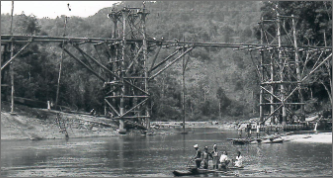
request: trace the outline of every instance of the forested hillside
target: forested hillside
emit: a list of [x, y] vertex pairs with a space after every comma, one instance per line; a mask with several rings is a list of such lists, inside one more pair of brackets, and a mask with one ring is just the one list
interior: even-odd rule
[[[235, 117], [239, 118], [258, 115], [259, 87], [256, 72], [256, 66], [252, 63], [249, 52], [235, 51], [231, 49], [211, 48], [197, 48], [185, 57], [190, 60], [186, 71], [186, 97], [187, 119], [192, 120], [202, 120]], [[243, 1], [242, 3], [235, 1], [158, 1], [156, 2], [146, 2], [146, 8], [151, 12], [147, 17], [147, 36], [159, 39], [163, 38], [168, 40], [201, 42], [258, 43], [258, 23], [262, 15], [270, 17], [269, 4], [256, 1]], [[49, 99], [55, 101], [58, 72], [61, 50], [56, 44], [36, 44], [28, 47], [15, 62], [15, 96], [33, 99], [45, 102]], [[95, 108], [99, 113], [103, 113], [103, 99], [105, 92], [102, 88], [103, 83], [90, 74], [87, 70], [65, 55], [63, 69], [63, 75], [60, 91], [60, 104], [71, 108], [75, 110], [88, 111]], [[180, 61], [151, 84], [152, 102], [152, 115], [155, 120], [168, 119], [181, 120], [182, 72], [182, 65]], [[112, 6], [101, 10], [94, 15], [87, 18], [74, 17], [68, 18], [66, 36], [77, 37], [110, 37], [113, 29], [111, 20], [107, 18], [107, 14], [111, 12]], [[38, 19], [33, 16], [22, 14], [14, 16], [14, 34], [59, 36], [63, 36], [64, 21], [65, 15], [54, 19]], [[314, 2], [294, 4], [290, 2], [284, 2], [282, 7], [288, 14], [296, 6], [303, 9], [308, 16], [316, 15], [320, 16], [312, 23], [320, 23], [332, 17], [323, 7], [323, 2]], [[1, 34], [9, 34], [10, 14], [1, 14]], [[329, 25], [315, 27], [310, 31], [299, 31], [304, 34], [309, 33], [314, 34], [312, 38], [316, 38], [315, 34], [321, 33], [324, 28], [330, 36], [332, 29], [327, 29]], [[119, 9], [123, 7], [142, 7], [142, 1], [125, 1], [113, 7]], [[159, 57], [160, 61], [172, 52], [168, 50], [161, 50]], [[97, 53], [91, 46], [82, 47], [96, 57]], [[1, 92], [5, 101], [9, 92], [5, 90]], [[9, 82], [9, 76], [2, 82]], [[326, 3], [329, 9], [332, 3]], [[326, 91], [322, 88], [319, 92]], [[331, 24], [331, 18], [327, 22]], [[310, 15], [306, 10], [311, 11]]]

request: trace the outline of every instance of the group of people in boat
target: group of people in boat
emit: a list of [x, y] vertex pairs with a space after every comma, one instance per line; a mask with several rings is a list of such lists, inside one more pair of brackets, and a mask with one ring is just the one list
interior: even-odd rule
[[196, 151], [196, 153], [194, 157], [194, 160], [197, 168], [201, 168], [201, 164], [203, 164], [202, 167], [204, 169], [208, 169], [208, 162], [210, 158], [213, 162], [213, 169], [220, 169], [218, 168], [226, 169], [231, 161], [232, 163], [232, 165], [236, 167], [242, 167], [242, 159], [241, 152], [239, 151], [237, 151], [237, 155], [235, 159], [230, 159], [228, 156], [228, 155], [227, 151], [222, 151], [221, 154], [217, 151], [217, 146], [215, 143], [213, 146], [213, 151], [209, 153], [208, 146], [205, 146], [203, 152], [200, 149], [198, 144], [196, 144], [195, 143], [194, 148]]

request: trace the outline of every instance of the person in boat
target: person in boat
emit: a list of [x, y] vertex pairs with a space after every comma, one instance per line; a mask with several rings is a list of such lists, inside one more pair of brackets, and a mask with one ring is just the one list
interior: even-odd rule
[[223, 151], [219, 161], [221, 165], [221, 168], [226, 169], [228, 165], [230, 162], [230, 160], [227, 155], [227, 151]]
[[236, 167], [242, 167], [243, 166], [242, 163], [242, 159], [241, 152], [239, 151], [237, 151], [237, 155], [235, 160], [233, 160], [235, 168]]
[[196, 151], [196, 155], [194, 156], [194, 160], [196, 164], [196, 167], [199, 168], [200, 168], [202, 159], [202, 154], [200, 149], [199, 148], [198, 144], [196, 144], [195, 143], [194, 148]]
[[205, 146], [202, 156], [203, 157], [202, 161], [203, 163], [203, 167], [204, 169], [208, 169], [208, 164], [209, 158], [210, 156], [212, 160], [213, 159], [213, 155], [212, 157], [211, 153], [209, 153], [208, 148], [208, 146]]
[[213, 158], [213, 169], [218, 169], [219, 157], [219, 155], [217, 154], [219, 154], [217, 150], [217, 146], [215, 143], [213, 146], [213, 152], [212, 150], [211, 154]]

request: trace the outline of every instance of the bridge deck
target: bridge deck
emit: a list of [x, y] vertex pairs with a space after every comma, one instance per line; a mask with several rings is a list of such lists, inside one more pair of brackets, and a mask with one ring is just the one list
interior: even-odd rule
[[[123, 41], [119, 38], [98, 38], [76, 37], [66, 37], [44, 36], [33, 36], [13, 35], [15, 36], [7, 35], [1, 35], [1, 45], [7, 44], [12, 42], [17, 43], [40, 42], [59, 42], [65, 41], [78, 44], [83, 43], [91, 43], [95, 44], [102, 43], [114, 43]], [[178, 46], [182, 46], [205, 47], [218, 47], [225, 48], [248, 49], [258, 49], [276, 48], [277, 44], [266, 45], [262, 45], [258, 43], [234, 43], [212, 42], [180, 42], [168, 40], [169, 41], [157, 40], [153, 40], [151, 39], [146, 41], [149, 43], [155, 43], [161, 45], [165, 47]], [[300, 50], [303, 48], [306, 49], [318, 49], [322, 50], [324, 49], [331, 50], [333, 46], [326, 46], [328, 47], [320, 46], [299, 46]], [[142, 39], [127, 39], [126, 42], [129, 43], [142, 42]], [[281, 45], [283, 49], [284, 48], [294, 48], [294, 46], [289, 44]]]

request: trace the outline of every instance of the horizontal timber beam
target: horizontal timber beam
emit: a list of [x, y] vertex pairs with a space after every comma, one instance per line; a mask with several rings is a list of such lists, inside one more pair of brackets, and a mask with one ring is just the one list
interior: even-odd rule
[[113, 118], [118, 119], [131, 119], [144, 118], [151, 118], [148, 116], [127, 116], [119, 117], [121, 116], [117, 116]]
[[124, 96], [118, 95], [120, 96], [107, 96], [104, 98], [123, 98], [121, 97], [126, 98], [147, 98], [150, 96]]
[[[10, 35], [1, 35], [1, 44], [13, 42], [21, 43], [30, 42], [58, 42], [67, 41], [73, 43], [83, 43], [81, 42], [89, 43], [93, 43], [97, 44], [103, 42], [108, 43], [112, 43], [122, 41], [122, 38], [98, 38], [76, 37], [66, 37], [44, 36], [34, 36], [14, 35], [13, 37]], [[253, 47], [257, 47], [268, 48], [266, 47], [258, 43], [235, 43], [213, 42], [177, 42], [173, 40], [166, 40], [168, 41], [160, 40], [147, 40], [148, 43], [156, 43], [163, 46], [168, 47], [168, 45], [181, 46], [190, 45], [194, 47], [210, 47], [233, 48], [238, 48], [251, 46]], [[332, 49], [332, 46], [309, 46], [305, 45], [303, 46], [299, 46], [299, 48], [318, 49]], [[126, 39], [127, 44], [133, 43], [142, 42], [143, 39]], [[281, 47], [295, 48], [294, 46], [289, 44], [282, 44]], [[272, 47], [277, 47], [276, 43], [269, 46]]]
[[[284, 103], [284, 105], [304, 105], [307, 103]], [[282, 105], [282, 103], [261, 103], [263, 104], [258, 104], [261, 105]]]

